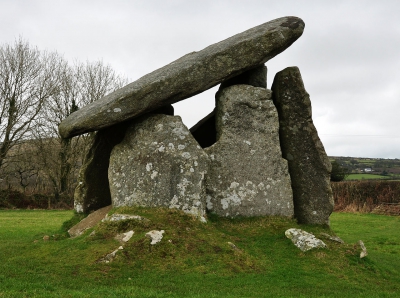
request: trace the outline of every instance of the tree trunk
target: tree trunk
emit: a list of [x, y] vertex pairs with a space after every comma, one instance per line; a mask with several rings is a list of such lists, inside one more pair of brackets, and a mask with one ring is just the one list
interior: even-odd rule
[[68, 157], [71, 145], [70, 142], [72, 141], [69, 139], [61, 139], [60, 161], [60, 192], [61, 194], [67, 191], [69, 186], [69, 182], [68, 180], [71, 168], [71, 166], [69, 162], [68, 161]]

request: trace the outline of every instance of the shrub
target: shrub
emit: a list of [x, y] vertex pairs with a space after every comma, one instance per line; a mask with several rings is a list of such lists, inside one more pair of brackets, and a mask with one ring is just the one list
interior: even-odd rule
[[53, 195], [41, 194], [34, 194], [28, 195], [16, 190], [10, 189], [6, 189], [4, 190], [0, 190], [0, 208], [11, 209], [73, 209], [73, 197], [64, 195], [58, 197], [57, 200]]
[[331, 184], [335, 203], [335, 211], [348, 211], [369, 212], [378, 206], [384, 204], [400, 204], [400, 181], [345, 181], [343, 182], [335, 182]]

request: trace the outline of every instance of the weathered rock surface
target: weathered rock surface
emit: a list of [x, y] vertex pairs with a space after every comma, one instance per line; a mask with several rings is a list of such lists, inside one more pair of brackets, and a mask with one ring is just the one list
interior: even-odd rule
[[280, 139], [283, 157], [288, 160], [293, 192], [295, 215], [299, 223], [312, 224], [325, 224], [329, 225], [329, 217], [333, 210], [334, 201], [330, 184], [330, 177], [331, 165], [321, 142], [319, 138], [311, 117], [311, 104], [308, 93], [306, 92], [299, 69], [296, 67], [289, 67], [276, 74], [272, 87], [273, 95], [273, 100], [278, 111], [279, 116], [280, 134]]
[[123, 250], [123, 247], [121, 246], [112, 252], [108, 254], [104, 257], [98, 260], [97, 262], [100, 263], [109, 263], [113, 261], [116, 257], [119, 250]]
[[125, 243], [129, 241], [132, 237], [134, 233], [134, 231], [132, 230], [129, 231], [121, 234], [116, 235], [114, 238], [121, 243]]
[[141, 216], [137, 215], [121, 214], [115, 213], [109, 216], [108, 215], [102, 219], [102, 222], [114, 222], [126, 220], [130, 220], [145, 221], [149, 221], [149, 220]]
[[207, 208], [211, 211], [223, 216], [239, 216], [276, 215], [293, 216], [293, 201], [287, 162], [281, 156], [278, 133], [278, 115], [271, 99], [271, 91], [263, 88], [258, 88], [247, 85], [234, 85], [222, 90], [217, 93], [216, 119], [217, 143], [205, 150], [211, 158], [211, 164], [206, 183], [207, 189]]
[[362, 240], [359, 240], [358, 243], [361, 249], [360, 256], [360, 258], [363, 258], [367, 256], [368, 254], [367, 250]]
[[[127, 122], [118, 124], [97, 132], [96, 133], [92, 144], [80, 169], [77, 188], [76, 186], [74, 197], [74, 208], [79, 213], [83, 212], [86, 213], [90, 212], [111, 204], [111, 197], [108, 180], [108, 171], [110, 155], [112, 150], [115, 145], [122, 141], [126, 130], [129, 125], [129, 121]], [[155, 114], [159, 114], [174, 115], [174, 109], [172, 105], [167, 105], [152, 112]]]
[[[215, 109], [191, 128], [190, 127], [190, 131], [195, 139], [199, 143], [202, 148], [206, 148], [212, 145], [216, 142]], [[245, 72], [240, 75], [227, 80], [221, 83], [219, 90], [221, 90], [227, 87], [234, 85], [242, 84], [249, 85], [256, 87], [266, 88], [267, 82], [267, 68], [264, 64], [255, 68]]]
[[158, 243], [162, 240], [164, 232], [166, 231], [162, 230], [159, 230], [161, 231], [155, 230], [153, 230], [145, 234], [146, 237], [151, 239], [151, 245], [154, 245]]
[[202, 92], [226, 80], [262, 64], [282, 52], [302, 35], [304, 28], [304, 22], [299, 18], [290, 16], [276, 19], [253, 28], [212, 45], [198, 52], [190, 53], [171, 63], [108, 95], [73, 113], [60, 124], [59, 129], [61, 135], [66, 138], [87, 132], [101, 129], [154, 110], [159, 107], [177, 102]]
[[112, 209], [111, 205], [104, 207], [97, 210], [90, 214], [85, 218], [83, 219], [77, 224], [67, 231], [68, 232], [71, 238], [76, 237], [81, 235], [88, 229], [92, 228], [104, 218], [106, 217], [108, 212]]
[[178, 116], [156, 115], [145, 115], [135, 121], [127, 131], [124, 140], [113, 149], [110, 160], [109, 177], [112, 201], [114, 207], [127, 206], [166, 207], [179, 209], [202, 218], [205, 214], [205, 175], [208, 169], [209, 159], [207, 155], [201, 148]]
[[96, 210], [105, 206], [111, 205], [111, 198], [108, 180], [108, 170], [110, 155], [111, 151], [115, 145], [122, 141], [127, 127], [125, 122], [97, 132], [91, 147], [86, 155], [85, 159], [80, 169], [77, 187], [76, 187], [74, 195], [74, 207], [77, 213], [87, 213], [91, 211]]
[[291, 239], [294, 245], [304, 252], [315, 248], [325, 248], [326, 244], [321, 240], [317, 238], [312, 234], [307, 232], [300, 229], [299, 229], [292, 228], [285, 231], [285, 234], [287, 238]]
[[336, 236], [332, 236], [326, 233], [321, 233], [319, 234], [326, 238], [332, 241], [337, 242], [343, 244], [345, 243], [340, 237]]

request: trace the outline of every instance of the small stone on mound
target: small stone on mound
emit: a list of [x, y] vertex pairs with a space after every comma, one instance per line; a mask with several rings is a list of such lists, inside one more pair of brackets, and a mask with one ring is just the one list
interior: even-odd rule
[[120, 214], [119, 214], [116, 213], [109, 216], [108, 215], [101, 221], [104, 222], [108, 222], [106, 221], [115, 222], [125, 220], [136, 220], [140, 221], [144, 220], [145, 221], [149, 221], [149, 220], [143, 217], [138, 215]]
[[147, 233], [146, 232], [146, 237], [151, 239], [151, 245], [154, 245], [158, 243], [162, 240], [164, 232], [166, 231], [162, 230], [160, 231], [156, 230], [153, 230]]
[[292, 241], [294, 245], [304, 252], [315, 248], [326, 248], [326, 244], [321, 240], [317, 238], [312, 234], [307, 232], [300, 229], [291, 228], [291, 229], [286, 230], [285, 233], [286, 237]]

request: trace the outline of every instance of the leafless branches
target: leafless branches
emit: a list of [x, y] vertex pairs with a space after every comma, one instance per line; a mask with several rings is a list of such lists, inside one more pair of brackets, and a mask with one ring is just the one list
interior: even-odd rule
[[116, 74], [112, 68], [101, 61], [69, 64], [63, 57], [56, 53], [42, 52], [20, 39], [12, 45], [6, 45], [0, 46], [0, 173], [19, 179], [19, 183], [23, 188], [32, 173], [42, 181], [47, 180], [56, 195], [67, 192], [71, 193], [74, 187], [74, 183], [79, 167], [91, 141], [91, 135], [87, 134], [73, 139], [62, 139], [58, 132], [58, 124], [69, 115], [78, 109], [125, 85], [127, 81]]

